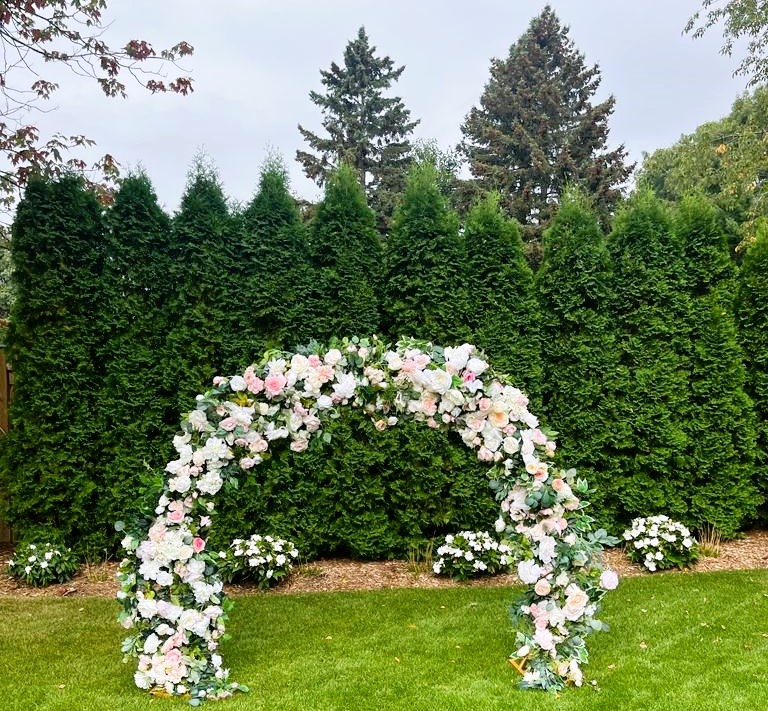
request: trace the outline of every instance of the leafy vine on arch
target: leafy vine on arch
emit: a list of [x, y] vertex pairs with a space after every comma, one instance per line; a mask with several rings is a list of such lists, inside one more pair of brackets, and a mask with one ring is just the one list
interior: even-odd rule
[[617, 576], [601, 566], [602, 544], [609, 540], [602, 531], [593, 532], [581, 498], [588, 491], [586, 482], [552, 464], [555, 440], [529, 411], [527, 397], [493, 369], [475, 346], [442, 347], [406, 338], [392, 348], [376, 339], [347, 338], [329, 348], [311, 347], [294, 354], [275, 354], [259, 366], [249, 366], [242, 375], [215, 378], [212, 389], [197, 397], [196, 408], [182, 417], [182, 432], [173, 439], [178, 458], [169, 463], [153, 521], [126, 535], [122, 543], [128, 553], [121, 565], [121, 625], [132, 631], [121, 647], [127, 658], [137, 658], [136, 686], [172, 695], [189, 695], [193, 706], [208, 698], [221, 698], [246, 688], [231, 681], [218, 650], [232, 603], [224, 593], [214, 557], [206, 548], [206, 535], [212, 523], [217, 491], [261, 462], [266, 452], [285, 441], [294, 452], [323, 444], [323, 424], [340, 407], [359, 407], [370, 415], [378, 431], [394, 425], [403, 417], [424, 421], [428, 427], [451, 429], [489, 465], [490, 484], [501, 507], [495, 530], [507, 537], [515, 552], [518, 578], [527, 586], [512, 614], [517, 630], [516, 648], [509, 661], [521, 674], [523, 688], [557, 689], [582, 682], [581, 665], [589, 661], [584, 637], [606, 626], [596, 618], [604, 591], [617, 587]]

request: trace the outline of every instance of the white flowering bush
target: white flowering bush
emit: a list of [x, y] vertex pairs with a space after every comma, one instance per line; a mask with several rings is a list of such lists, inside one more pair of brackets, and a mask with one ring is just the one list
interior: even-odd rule
[[217, 560], [205, 548], [218, 491], [224, 486], [233, 486], [282, 444], [298, 453], [329, 439], [322, 426], [343, 407], [357, 407], [369, 414], [378, 431], [395, 425], [404, 417], [452, 431], [488, 465], [492, 486], [501, 508], [495, 531], [514, 542], [514, 562], [527, 591], [515, 610], [519, 646], [510, 659], [523, 675], [521, 685], [527, 688], [559, 689], [567, 683], [582, 684], [581, 665], [587, 661], [586, 636], [604, 625], [596, 619], [602, 594], [618, 584], [615, 574], [601, 570], [601, 551], [607, 537], [591, 531], [592, 519], [585, 514], [580, 498], [589, 488], [572, 470], [564, 471], [551, 465], [556, 443], [528, 409], [528, 397], [492, 368], [475, 346], [441, 347], [407, 338], [390, 347], [375, 339], [351, 338], [293, 353], [272, 353], [237, 376], [214, 378], [212, 389], [197, 396], [196, 407], [182, 418], [182, 430], [173, 440], [178, 457], [167, 464], [163, 489], [151, 519], [137, 524], [122, 540], [127, 556], [121, 566], [121, 623], [130, 633], [122, 645], [126, 658], [137, 659], [136, 686], [175, 695], [189, 694], [193, 706], [208, 698], [222, 698], [243, 687], [231, 681], [218, 651], [231, 605], [224, 593]]
[[287, 540], [254, 534], [247, 539], [234, 539], [228, 549], [219, 553], [218, 565], [221, 577], [227, 582], [251, 580], [260, 588], [265, 589], [278, 583], [289, 575], [299, 554], [295, 546]]
[[623, 538], [626, 542], [625, 550], [630, 560], [643, 566], [651, 572], [677, 567], [682, 568], [692, 565], [699, 559], [699, 547], [686, 526], [662, 514], [645, 518], [637, 518], [632, 521], [630, 528], [623, 533]]
[[17, 546], [12, 559], [8, 562], [8, 571], [12, 578], [31, 586], [40, 587], [68, 581], [78, 572], [80, 566], [76, 556], [71, 549], [48, 542], [31, 542]]
[[513, 561], [513, 551], [507, 544], [498, 541], [487, 532], [462, 531], [456, 534], [446, 535], [444, 543], [436, 550], [437, 558], [433, 565], [434, 574], [449, 576], [456, 580], [465, 581], [480, 575], [490, 575], [507, 570]]

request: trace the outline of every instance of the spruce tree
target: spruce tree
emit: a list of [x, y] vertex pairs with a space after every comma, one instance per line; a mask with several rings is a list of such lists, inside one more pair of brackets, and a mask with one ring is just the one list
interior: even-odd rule
[[605, 237], [586, 197], [575, 190], [566, 192], [552, 223], [543, 236], [543, 261], [536, 275], [536, 285], [541, 313], [543, 372], [543, 413], [559, 433], [558, 443], [562, 464], [576, 468], [589, 482], [594, 491], [590, 496], [591, 512], [604, 525], [611, 525], [618, 509], [617, 493], [604, 464], [608, 433], [614, 429], [613, 376], [617, 369], [616, 336], [610, 313], [611, 261]]
[[[746, 391], [753, 401], [757, 417], [757, 458], [755, 468], [755, 480], [760, 483], [763, 501], [768, 495], [768, 277], [768, 223], [763, 222], [758, 228], [755, 241], [746, 252], [739, 277], [738, 295], [736, 305], [738, 333], [745, 357], [747, 372]], [[762, 516], [765, 521], [766, 512], [763, 507]]]
[[399, 97], [389, 97], [385, 94], [401, 76], [405, 66], [396, 67], [389, 57], [376, 57], [376, 47], [370, 45], [365, 29], [361, 27], [356, 38], [346, 45], [342, 67], [332, 62], [330, 69], [321, 73], [325, 93], [310, 91], [310, 100], [321, 109], [324, 116], [322, 124], [328, 136], [324, 137], [299, 126], [299, 130], [310, 150], [297, 152], [297, 159], [302, 165], [307, 176], [322, 186], [334, 169], [345, 163], [351, 165], [374, 210], [382, 221], [382, 227], [387, 225], [395, 206], [395, 197], [402, 189], [405, 173], [411, 160], [409, 136], [419, 121], [410, 121], [410, 112]]
[[540, 392], [541, 382], [540, 314], [533, 286], [533, 274], [525, 259], [519, 228], [516, 223], [505, 218], [500, 208], [498, 193], [492, 193], [475, 205], [469, 214], [464, 231], [467, 265], [467, 282], [469, 287], [471, 308], [469, 325], [473, 334], [474, 343], [486, 351], [496, 370], [510, 375], [520, 388], [535, 400]]
[[242, 298], [238, 286], [229, 274], [240, 257], [233, 251], [232, 224], [226, 200], [215, 171], [198, 158], [190, 172], [180, 209], [172, 221], [172, 250], [173, 264], [168, 277], [175, 287], [175, 294], [170, 304], [171, 324], [166, 345], [166, 386], [177, 394], [177, 412], [189, 409], [195, 395], [210, 385], [212, 376], [222, 373], [225, 355], [225, 336], [229, 309]]
[[2, 486], [8, 497], [8, 520], [20, 540], [44, 529], [48, 539], [59, 537], [69, 544], [98, 550], [107, 544], [111, 523], [98, 518], [99, 502], [111, 495], [105, 490], [97, 462], [98, 441], [102, 424], [96, 414], [101, 409], [99, 368], [96, 358], [102, 295], [99, 284], [104, 248], [101, 208], [94, 196], [85, 190], [82, 179], [67, 176], [53, 182], [37, 178], [30, 180], [13, 225], [12, 258], [17, 291], [8, 337], [8, 358], [14, 369], [14, 398], [10, 411], [12, 429], [3, 439]]
[[236, 233], [236, 251], [238, 256], [233, 262], [229, 277], [238, 287], [239, 295], [229, 306], [225, 315], [227, 325], [224, 333], [225, 349], [222, 366], [227, 373], [239, 372], [253, 362], [258, 361], [265, 350], [277, 348], [292, 348], [308, 341], [312, 336], [307, 301], [312, 282], [310, 270], [308, 241], [295, 199], [290, 195], [286, 167], [277, 159], [269, 159], [262, 169], [257, 193], [239, 217], [239, 227]]
[[315, 338], [327, 342], [330, 338], [356, 335], [365, 336], [377, 333], [380, 327], [378, 291], [381, 285], [382, 265], [382, 247], [375, 225], [375, 216], [366, 203], [365, 196], [350, 166], [343, 166], [328, 179], [323, 201], [319, 205], [311, 226], [312, 257], [315, 277], [315, 298], [312, 302], [313, 312], [311, 316]]
[[608, 151], [608, 122], [616, 102], [612, 96], [597, 104], [593, 102], [601, 80], [598, 65], [589, 67], [569, 36], [569, 28], [562, 25], [552, 9], [548, 5], [511, 48], [506, 59], [492, 59], [489, 80], [477, 106], [471, 109], [462, 127], [463, 139], [459, 148], [469, 161], [470, 169], [480, 188], [499, 190], [506, 211], [524, 226], [524, 241], [533, 243], [531, 250], [535, 252], [543, 229], [550, 221], [564, 187], [569, 183], [582, 187], [592, 199], [601, 216], [607, 218], [621, 196], [621, 187], [634, 167], [625, 164], [626, 152], [623, 146]]
[[383, 291], [384, 331], [393, 341], [402, 336], [411, 336], [446, 345], [459, 343], [470, 338], [468, 297], [466, 285], [467, 274], [464, 249], [458, 233], [458, 220], [455, 214], [449, 211], [439, 189], [434, 167], [425, 162], [416, 166], [411, 170], [401, 204], [394, 217], [392, 230], [385, 245], [385, 275]]
[[153, 476], [147, 466], [161, 468], [170, 454], [170, 440], [178, 421], [175, 396], [164, 383], [164, 345], [171, 321], [167, 308], [174, 292], [174, 285], [168, 277], [172, 267], [170, 251], [171, 221], [159, 206], [150, 180], [143, 174], [135, 174], [123, 180], [107, 219], [106, 257], [101, 279], [104, 298], [99, 305], [101, 333], [98, 350], [102, 379], [98, 402], [102, 433], [99, 451], [99, 472], [103, 482], [104, 493], [97, 515], [106, 522], [128, 518], [139, 502], [137, 494], [147, 476]]
[[684, 420], [687, 408], [689, 331], [686, 320], [689, 304], [680, 246], [673, 229], [670, 213], [651, 192], [639, 192], [617, 216], [608, 244], [614, 266], [611, 283], [612, 318], [617, 330], [616, 350], [619, 362], [615, 375], [612, 399], [615, 423], [608, 433], [607, 453], [603, 463], [610, 486], [604, 509], [613, 520], [662, 513], [691, 524], [690, 499], [692, 494], [685, 464], [685, 455], [689, 445], [687, 424]]

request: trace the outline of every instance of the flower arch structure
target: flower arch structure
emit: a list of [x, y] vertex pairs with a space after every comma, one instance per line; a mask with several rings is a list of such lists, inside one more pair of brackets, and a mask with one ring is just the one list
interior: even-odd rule
[[586, 634], [606, 627], [596, 617], [603, 593], [618, 584], [614, 572], [601, 570], [603, 531], [593, 532], [580, 497], [587, 492], [586, 482], [552, 464], [556, 442], [528, 410], [528, 397], [493, 370], [475, 346], [441, 347], [415, 340], [401, 340], [392, 349], [378, 340], [353, 338], [340, 341], [330, 348], [308, 348], [296, 354], [275, 354], [259, 366], [249, 366], [242, 375], [215, 378], [212, 389], [197, 397], [195, 409], [184, 416], [174, 445], [179, 457], [168, 464], [154, 519], [126, 535], [121, 545], [129, 552], [121, 565], [121, 624], [131, 632], [122, 645], [125, 656], [138, 659], [135, 682], [138, 687], [172, 695], [189, 695], [194, 706], [207, 698], [221, 698], [245, 687], [231, 681], [218, 650], [231, 604], [224, 593], [215, 558], [205, 547], [218, 491], [259, 464], [267, 451], [286, 443], [295, 452], [323, 444], [323, 424], [339, 407], [358, 407], [370, 415], [378, 431], [394, 425], [403, 417], [424, 421], [428, 427], [453, 429], [489, 468], [490, 484], [501, 507], [495, 530], [506, 537], [515, 552], [518, 577], [527, 587], [512, 615], [518, 631], [510, 662], [522, 675], [521, 687], [559, 689], [567, 683], [582, 684], [581, 665], [587, 661]]

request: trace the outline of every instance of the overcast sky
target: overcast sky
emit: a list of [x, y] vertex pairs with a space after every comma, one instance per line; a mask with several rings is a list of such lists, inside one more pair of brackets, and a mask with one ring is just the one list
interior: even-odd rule
[[[503, 57], [546, 3], [533, 0], [271, 0], [205, 0], [109, 0], [106, 18], [112, 22], [107, 39], [117, 45], [133, 38], [147, 39], [158, 49], [184, 39], [195, 47], [195, 53], [182, 64], [195, 81], [192, 96], [150, 96], [134, 86], [127, 99], [105, 99], [96, 85], [76, 77], [60, 76], [62, 87], [51, 103], [59, 109], [40, 118], [41, 129], [84, 134], [96, 140], [100, 153], [112, 153], [125, 169], [142, 164], [152, 180], [162, 204], [170, 211], [177, 209], [193, 156], [201, 147], [215, 161], [228, 196], [247, 202], [256, 187], [260, 166], [269, 150], [282, 154], [289, 168], [294, 193], [312, 200], [320, 191], [304, 177], [294, 155], [303, 146], [296, 124], [319, 132], [322, 113], [307, 97], [310, 90], [322, 90], [319, 71], [342, 59], [345, 46], [363, 24], [376, 51], [407, 67], [394, 89], [420, 123], [414, 137], [435, 140], [443, 147], [452, 147], [461, 139], [460, 126], [471, 106], [476, 105], [488, 79], [491, 57]], [[727, 114], [734, 99], [745, 89], [745, 79], [731, 77], [737, 62], [719, 54], [721, 36], [717, 30], [699, 41], [681, 33], [688, 17], [699, 5], [699, 0], [552, 0], [551, 4], [589, 64], [598, 63], [602, 75], [601, 98], [613, 93], [617, 105], [610, 124], [612, 145], [624, 143], [633, 159], [672, 143], [701, 124]]]

